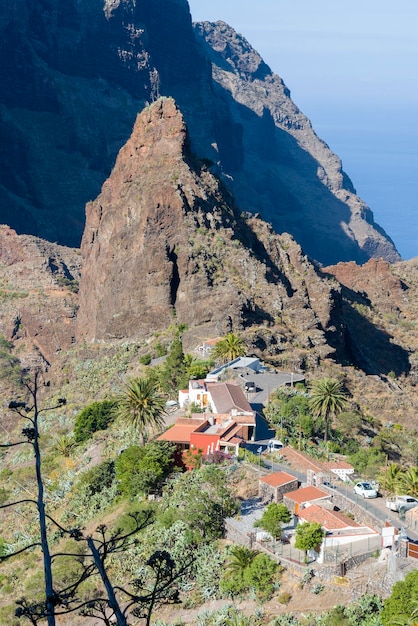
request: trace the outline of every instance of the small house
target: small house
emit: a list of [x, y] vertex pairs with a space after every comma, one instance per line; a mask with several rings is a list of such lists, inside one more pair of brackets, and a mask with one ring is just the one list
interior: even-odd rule
[[292, 513], [298, 516], [300, 512], [307, 506], [314, 503], [327, 502], [331, 502], [331, 497], [329, 493], [315, 486], [307, 486], [285, 494], [283, 497], [283, 502]]
[[366, 540], [369, 546], [373, 542], [374, 547], [380, 547], [381, 539], [379, 533], [367, 526], [362, 526], [341, 512], [327, 509], [317, 504], [309, 504], [298, 513], [299, 522], [315, 522], [320, 524], [326, 533], [316, 560], [320, 563], [324, 561], [324, 554], [327, 548], [332, 549], [339, 548], [343, 546], [349, 546], [355, 543]]
[[259, 496], [266, 502], [276, 502], [274, 503], [282, 502], [284, 494], [297, 490], [298, 486], [298, 480], [295, 476], [283, 471], [267, 474], [266, 476], [260, 477], [259, 482]]

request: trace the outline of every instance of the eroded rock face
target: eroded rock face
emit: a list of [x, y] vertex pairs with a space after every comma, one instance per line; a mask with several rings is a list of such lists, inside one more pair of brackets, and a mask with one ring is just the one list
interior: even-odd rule
[[324, 268], [325, 272], [334, 275], [340, 283], [352, 290], [361, 294], [365, 294], [369, 299], [373, 306], [379, 309], [381, 313], [393, 313], [405, 309], [407, 286], [392, 270], [390, 264], [382, 259], [371, 259], [361, 267], [352, 262], [348, 263], [342, 263]]
[[106, 3], [102, 0], [45, 0], [35, 3], [30, 0], [18, 0], [4, 5], [0, 19], [0, 55], [2, 59], [0, 70], [0, 221], [9, 224], [21, 233], [33, 234], [71, 246], [79, 246], [84, 226], [84, 209], [87, 201], [97, 196], [113, 165], [118, 151], [129, 137], [137, 112], [159, 95], [194, 82], [192, 74], [200, 70], [199, 55], [194, 53], [195, 43], [187, 0], [122, 0]]
[[186, 120], [193, 153], [212, 162], [212, 169], [234, 193], [241, 211], [259, 212], [280, 233], [289, 232], [311, 257], [327, 265], [343, 260], [365, 261], [380, 256], [391, 262], [400, 258], [391, 242], [373, 221], [371, 210], [356, 196], [353, 186], [341, 168], [340, 160], [316, 136], [308, 119], [293, 105], [286, 87], [245, 40], [224, 23], [197, 25], [194, 32], [187, 0], [41, 0], [18, 0], [4, 4], [0, 19], [0, 221], [22, 232], [73, 246], [79, 245], [84, 226], [84, 204], [97, 196], [113, 165], [118, 152], [128, 139], [138, 111], [161, 95], [174, 97]]
[[90, 340], [116, 340], [144, 338], [176, 321], [188, 325], [193, 334], [200, 327], [203, 337], [260, 325], [275, 337], [274, 342], [288, 342], [292, 336], [300, 337], [303, 345], [328, 353], [334, 349], [326, 345], [325, 331], [332, 333], [333, 292], [339, 289], [335, 281], [320, 278], [310, 262], [290, 236], [278, 237], [266, 223], [255, 217], [242, 218], [234, 206], [231, 197], [202, 163], [193, 160], [188, 145], [188, 136], [183, 117], [172, 99], [161, 99], [138, 116], [130, 139], [120, 152], [111, 175], [96, 200], [88, 204], [86, 226], [82, 242], [83, 270], [80, 288], [79, 337]]
[[382, 259], [372, 259], [361, 267], [352, 262], [324, 268], [324, 273], [334, 275], [342, 286], [342, 300], [341, 317], [344, 327], [344, 340], [345, 352], [350, 361], [355, 363], [367, 373], [382, 375], [391, 372], [399, 376], [411, 372], [411, 367], [415, 369], [415, 358], [410, 357], [412, 346], [416, 343], [412, 326], [409, 338], [405, 341], [402, 330], [406, 326], [411, 326], [410, 320], [416, 318], [410, 304], [416, 300], [413, 285], [409, 278], [401, 278], [404, 268], [412, 267], [412, 263], [399, 263], [391, 265]]
[[401, 260], [393, 243], [379, 226], [374, 223], [372, 211], [357, 195], [351, 180], [343, 170], [341, 161], [315, 133], [309, 120], [291, 99], [289, 90], [279, 76], [275, 75], [259, 55], [244, 38], [223, 22], [211, 23], [205, 22], [195, 25], [195, 32], [204, 45], [207, 56], [211, 60], [213, 77], [220, 99], [234, 121], [233, 125], [227, 123], [225, 112], [219, 107], [217, 124], [222, 125], [223, 114], [226, 137], [219, 144], [220, 159], [225, 172], [229, 174], [229, 184], [239, 205], [260, 212], [263, 218], [271, 222], [277, 233], [289, 232], [310, 256], [325, 264], [351, 260], [362, 263], [371, 257], [381, 257], [391, 262]]
[[6, 226], [0, 226], [0, 334], [13, 343], [17, 352], [24, 363], [27, 356], [35, 354], [47, 364], [52, 363], [59, 352], [70, 347], [75, 340], [75, 324], [77, 308], [77, 290], [80, 273], [81, 256], [78, 250], [67, 248], [28, 235], [17, 235], [15, 231]]

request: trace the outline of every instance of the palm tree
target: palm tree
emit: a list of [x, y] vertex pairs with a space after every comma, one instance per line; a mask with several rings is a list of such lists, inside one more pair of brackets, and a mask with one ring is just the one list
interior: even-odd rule
[[246, 347], [244, 341], [234, 333], [231, 332], [226, 335], [217, 343], [212, 351], [211, 355], [215, 360], [219, 360], [225, 363], [231, 361], [240, 356], [244, 356], [246, 352]]
[[230, 573], [242, 576], [246, 570], [252, 562], [255, 557], [259, 552], [256, 550], [251, 549], [245, 546], [236, 545], [231, 548], [230, 553], [227, 564], [227, 568]]
[[379, 479], [381, 484], [383, 483], [383, 489], [389, 494], [393, 494], [397, 493], [400, 481], [403, 473], [401, 466], [396, 463], [390, 462], [385, 468], [379, 475]]
[[409, 495], [414, 497], [418, 497], [418, 467], [413, 466], [401, 475], [399, 483], [400, 486], [405, 495]]
[[117, 398], [115, 411], [118, 418], [132, 424], [138, 431], [144, 441], [147, 435], [163, 426], [166, 413], [165, 404], [165, 399], [160, 395], [156, 381], [146, 378], [132, 378], [127, 383], [124, 389]]
[[311, 386], [309, 405], [315, 417], [323, 417], [325, 424], [324, 443], [327, 448], [330, 422], [330, 419], [343, 410], [347, 404], [347, 400], [346, 393], [343, 388], [343, 383], [340, 379], [326, 378], [325, 379], [314, 381]]

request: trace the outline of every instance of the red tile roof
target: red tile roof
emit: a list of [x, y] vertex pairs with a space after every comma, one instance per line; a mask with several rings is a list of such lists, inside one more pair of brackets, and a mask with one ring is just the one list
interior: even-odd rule
[[359, 524], [340, 512], [328, 510], [315, 504], [312, 504], [299, 512], [299, 518], [309, 522], [318, 522], [327, 530], [339, 530], [349, 528], [360, 528]]
[[325, 469], [330, 469], [328, 470], [337, 469], [354, 470], [354, 467], [350, 464], [344, 461], [339, 460], [337, 461], [333, 461], [323, 462], [322, 466], [323, 465]]
[[314, 486], [309, 486], [287, 493], [286, 497], [299, 504], [300, 504], [330, 497], [328, 493]]
[[259, 480], [274, 487], [279, 487], [294, 481], [297, 480], [296, 477], [285, 472], [281, 471], [279, 472], [273, 473], [266, 476], [260, 478]]
[[353, 466], [346, 462], [338, 460], [336, 461], [329, 461], [323, 462], [312, 458], [303, 452], [292, 448], [290, 446], [286, 446], [281, 451], [281, 455], [285, 457], [290, 464], [301, 470], [306, 470], [310, 469], [316, 472], [328, 472], [337, 469], [354, 470]]
[[204, 424], [207, 423], [207, 419], [178, 418], [175, 424], [160, 435], [157, 439], [160, 440], [170, 441], [174, 443], [189, 443], [191, 432], [199, 431]]

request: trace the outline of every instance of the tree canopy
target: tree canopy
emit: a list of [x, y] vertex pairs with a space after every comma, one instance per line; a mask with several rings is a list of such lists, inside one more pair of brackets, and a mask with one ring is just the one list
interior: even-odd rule
[[325, 532], [320, 524], [316, 522], [302, 522], [296, 528], [295, 548], [305, 551], [305, 558], [308, 550], [315, 549], [321, 545]]
[[404, 580], [396, 583], [393, 588], [391, 595], [384, 603], [384, 607], [381, 616], [382, 623], [386, 626], [392, 626], [395, 624], [406, 625], [418, 623], [418, 569], [407, 574]]
[[118, 481], [118, 488], [121, 493], [129, 497], [134, 497], [139, 494], [143, 494], [147, 495], [160, 487], [165, 479], [173, 469], [174, 465], [174, 460], [175, 446], [169, 442], [161, 441], [152, 441], [143, 446], [131, 446], [121, 453], [115, 462], [116, 477]]
[[347, 405], [347, 395], [344, 389], [342, 380], [330, 378], [327, 378], [315, 381], [311, 384], [310, 392], [309, 405], [315, 417], [323, 417], [325, 423], [324, 440], [325, 445], [327, 445], [329, 433], [330, 419], [343, 410]]
[[83, 409], [76, 417], [74, 428], [74, 438], [77, 443], [81, 443], [85, 441], [96, 431], [107, 429], [115, 418], [114, 410], [115, 406], [115, 400], [105, 400], [98, 402], [94, 402]]
[[255, 525], [263, 529], [275, 538], [280, 538], [282, 534], [282, 523], [288, 523], [291, 519], [291, 513], [283, 503], [276, 503], [272, 502], [266, 507], [261, 518], [257, 521]]
[[215, 346], [212, 351], [211, 355], [213, 359], [222, 361], [224, 363], [231, 361], [240, 356], [244, 356], [246, 352], [245, 344], [242, 338], [231, 332], [224, 336]]
[[157, 383], [153, 380], [146, 378], [131, 378], [127, 383], [125, 387], [116, 399], [116, 414], [118, 418], [133, 425], [144, 439], [152, 432], [161, 428], [164, 426], [164, 419], [166, 411], [165, 406], [166, 402], [162, 395], [159, 393]]

